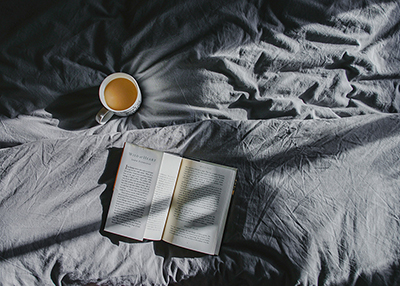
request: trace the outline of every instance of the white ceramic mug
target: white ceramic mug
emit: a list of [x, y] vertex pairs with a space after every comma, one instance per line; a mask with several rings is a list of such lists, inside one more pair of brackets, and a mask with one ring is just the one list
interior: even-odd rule
[[[132, 114], [137, 111], [140, 106], [142, 101], [142, 97], [140, 89], [137, 82], [131, 75], [122, 72], [119, 72], [108, 75], [102, 82], [99, 89], [99, 98], [103, 106], [103, 108], [98, 112], [96, 116], [96, 120], [99, 124], [103, 124], [107, 122], [114, 114], [118, 116], [127, 116]], [[111, 107], [107, 102], [105, 92], [107, 87], [112, 81], [118, 79], [125, 79], [129, 81], [133, 84], [132, 89], [136, 89], [136, 97], [132, 104], [123, 109], [116, 109]], [[114, 101], [119, 100], [114, 97]]]

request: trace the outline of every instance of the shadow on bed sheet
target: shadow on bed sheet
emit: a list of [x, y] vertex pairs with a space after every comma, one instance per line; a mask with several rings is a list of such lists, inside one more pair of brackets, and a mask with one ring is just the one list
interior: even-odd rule
[[28, 22], [33, 18], [47, 10], [56, 4], [61, 1], [47, 0], [43, 0], [31, 2], [32, 1], [18, 0], [2, 0], [0, 3], [0, 12], [1, 10], [0, 25], [1, 29], [0, 36], [0, 42], [7, 37], [8, 33], [15, 31], [21, 26], [22, 26]]
[[98, 98], [98, 92], [99, 86], [95, 87], [91, 87], [68, 94], [60, 96], [48, 106], [45, 110], [51, 113], [53, 117], [59, 120], [59, 127], [68, 130], [76, 130], [89, 128], [96, 125], [95, 116], [102, 106]]
[[[0, 81], [0, 85], [12, 84], [16, 89], [4, 95], [0, 104], [0, 110], [12, 117], [22, 113], [28, 114], [36, 109], [46, 108], [50, 111], [54, 110], [56, 117], [60, 117], [63, 126], [67, 129], [72, 129], [74, 121], [78, 128], [88, 128], [94, 122], [92, 113], [81, 119], [73, 114], [68, 114], [61, 108], [61, 104], [69, 100], [69, 95], [62, 95], [52, 103], [54, 97], [50, 94], [46, 94], [48, 90], [60, 91], [61, 88], [69, 90], [67, 85], [75, 84], [79, 82], [79, 86], [84, 86], [83, 80], [75, 80], [74, 76], [78, 72], [84, 74], [90, 71], [96, 73], [104, 72], [96, 62], [100, 62], [105, 66], [115, 64], [114, 68], [131, 66], [137, 68], [144, 59], [136, 58], [132, 55], [110, 54], [111, 63], [99, 57], [108, 50], [120, 52], [119, 45], [131, 40], [129, 32], [135, 33], [139, 28], [145, 31], [164, 11], [173, 12], [175, 8], [187, 8], [193, 15], [200, 19], [199, 15], [209, 16], [213, 22], [196, 32], [196, 38], [192, 38], [188, 32], [177, 30], [175, 34], [182, 38], [182, 47], [167, 45], [160, 36], [151, 40], [154, 35], [148, 31], [151, 49], [158, 50], [152, 61], [161, 61], [181, 53], [185, 53], [209, 37], [225, 33], [225, 27], [218, 22], [214, 18], [218, 10], [232, 5], [232, 1], [220, 0], [211, 5], [205, 1], [196, 1], [183, 3], [164, 1], [159, 8], [160, 3], [148, 1], [124, 3], [124, 13], [117, 15], [125, 26], [120, 28], [126, 30], [123, 38], [113, 46], [111, 42], [106, 45], [100, 43], [95, 51], [91, 50], [89, 45], [95, 45], [96, 34], [88, 34], [77, 55], [73, 53], [75, 58], [69, 58], [72, 47], [58, 51], [54, 50], [52, 56], [71, 63], [76, 63], [76, 58], [83, 58], [92, 57], [93, 62], [89, 62], [77, 70], [63, 64], [57, 67], [47, 63], [41, 50], [48, 46], [64, 46], [64, 42], [50, 42], [59, 40], [55, 39], [53, 35], [49, 35], [49, 43], [44, 39], [39, 42], [30, 42], [29, 29], [22, 29], [18, 31], [22, 39], [27, 38], [27, 44], [30, 48], [29, 54], [35, 55], [33, 58], [26, 58], [23, 63], [31, 74], [39, 73], [45, 81], [39, 83], [37, 78], [14, 69], [13, 65], [21, 69], [18, 54], [8, 58], [8, 52], [5, 53], [8, 65], [0, 68], [8, 76], [7, 83]], [[233, 23], [236, 29], [244, 31], [246, 41], [242, 43], [234, 37], [226, 37], [216, 44], [212, 42], [210, 50], [202, 51], [211, 57], [213, 52], [232, 48], [261, 40], [278, 47], [283, 44], [276, 42], [274, 29], [283, 28], [287, 30], [296, 29], [303, 25], [318, 23], [329, 26], [329, 19], [336, 14], [362, 8], [367, 4], [393, 2], [389, 0], [361, 1], [298, 1], [287, 0], [279, 2], [271, 1], [262, 1], [258, 3], [247, 1], [259, 11], [254, 15], [238, 16], [222, 13], [222, 19]], [[68, 24], [65, 28], [71, 30], [80, 28], [81, 22], [88, 21], [93, 27], [93, 33], [99, 32], [98, 25], [111, 26], [115, 22], [94, 22], [96, 18], [83, 15], [82, 19]], [[26, 9], [16, 10], [17, 4], [13, 5], [12, 25], [2, 27], [10, 30], [5, 33], [11, 37], [16, 36], [13, 28], [17, 21], [26, 18]], [[47, 7], [48, 0], [43, 0], [30, 4], [39, 15], [56, 6]], [[115, 4], [88, 1], [89, 4], [108, 12], [108, 8], [118, 8], [123, 1], [115, 1]], [[261, 114], [256, 113], [253, 117], [268, 118], [278, 116], [286, 116], [286, 114], [275, 113]], [[93, 97], [93, 103], [89, 99], [81, 103], [95, 106], [98, 102], [97, 98]], [[57, 19], [52, 19], [58, 14], [48, 14], [46, 21], [57, 23]], [[70, 94], [72, 102], [77, 99], [80, 91], [76, 91]], [[258, 18], [257, 29], [251, 26], [253, 20], [251, 16]], [[144, 13], [136, 17], [129, 17], [136, 10]], [[20, 50], [13, 46], [9, 46], [5, 43], [5, 50]], [[323, 39], [328, 44], [335, 44], [334, 39]], [[138, 53], [142, 52], [138, 46], [132, 52]], [[191, 21], [185, 15], [180, 21]], [[69, 79], [66, 81], [60, 81], [59, 76]], [[37, 65], [38, 61], [43, 66], [41, 71]], [[57, 34], [57, 30], [51, 30], [50, 34]], [[126, 58], [125, 62], [117, 62], [122, 58]], [[245, 102], [243, 108], [246, 108], [249, 102]], [[32, 23], [39, 20], [32, 18]], [[33, 92], [29, 95], [25, 90]], [[106, 4], [111, 7], [101, 7]], [[239, 85], [233, 87], [240, 89]], [[25, 28], [23, 23], [20, 28]], [[25, 106], [20, 106], [23, 101]], [[236, 5], [239, 1], [233, 1]], [[77, 9], [73, 5], [71, 9]], [[144, 45], [144, 49], [150, 48]], [[259, 104], [256, 100], [253, 104]], [[291, 110], [292, 114], [297, 110]]]

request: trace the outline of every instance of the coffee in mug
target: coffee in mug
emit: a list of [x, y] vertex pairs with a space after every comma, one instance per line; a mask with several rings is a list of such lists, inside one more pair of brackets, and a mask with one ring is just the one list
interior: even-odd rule
[[109, 82], [105, 88], [104, 93], [104, 97], [106, 102], [109, 107], [115, 110], [122, 110], [127, 109], [135, 103], [137, 96], [137, 90], [135, 86], [132, 82], [127, 79], [123, 78], [116, 78]]
[[114, 114], [120, 116], [127, 116], [135, 112], [139, 107], [142, 101], [141, 92], [135, 79], [128, 74], [119, 72], [118, 73], [114, 73], [105, 78], [101, 84], [99, 90], [99, 97], [103, 107], [96, 116], [96, 121], [101, 124], [106, 123]]

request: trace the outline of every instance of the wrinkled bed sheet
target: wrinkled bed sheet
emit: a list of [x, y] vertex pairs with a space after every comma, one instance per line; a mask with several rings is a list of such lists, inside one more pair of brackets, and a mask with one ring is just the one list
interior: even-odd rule
[[[298, 0], [274, 2], [264, 1], [93, 1], [40, 1], [28, 4], [19, 0], [3, 2], [0, 32], [0, 285], [400, 285], [399, 192], [400, 180], [400, 48], [400, 4], [396, 1], [326, 1]], [[102, 231], [124, 141], [238, 168], [237, 186], [229, 214], [220, 255], [208, 256], [159, 242], [137, 242], [117, 237]], [[106, 125], [97, 125], [94, 118], [101, 105], [97, 94], [100, 83], [109, 74], [118, 71], [127, 72], [136, 78], [142, 90], [143, 102], [138, 112], [130, 117], [113, 117]]]

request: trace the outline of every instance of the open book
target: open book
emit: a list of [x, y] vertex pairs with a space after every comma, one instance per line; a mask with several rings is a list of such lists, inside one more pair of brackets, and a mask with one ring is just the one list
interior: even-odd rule
[[138, 240], [162, 240], [178, 246], [196, 251], [214, 255], [219, 253], [222, 238], [236, 176], [236, 169], [220, 165], [187, 159], [174, 155], [125, 143], [115, 183], [109, 211], [104, 230], [116, 234]]

